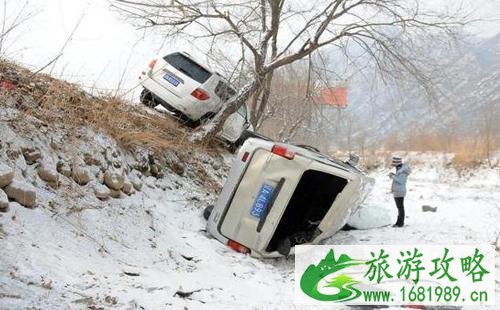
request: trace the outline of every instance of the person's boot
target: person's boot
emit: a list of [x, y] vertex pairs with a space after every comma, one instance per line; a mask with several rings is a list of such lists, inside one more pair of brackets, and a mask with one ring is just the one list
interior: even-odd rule
[[396, 223], [392, 226], [395, 227], [403, 227], [404, 225], [404, 219], [405, 215], [404, 208], [400, 207], [398, 207], [398, 217]]

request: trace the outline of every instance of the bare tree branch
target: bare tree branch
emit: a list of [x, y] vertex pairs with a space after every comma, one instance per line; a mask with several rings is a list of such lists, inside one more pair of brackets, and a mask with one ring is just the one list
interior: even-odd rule
[[[411, 57], [412, 38], [418, 35], [430, 35], [434, 33], [442, 33], [453, 37], [454, 30], [468, 23], [467, 16], [459, 10], [450, 14], [421, 9], [417, 0], [340, 0], [307, 2], [280, 0], [238, 1], [218, 0], [111, 0], [117, 8], [133, 21], [139, 22], [138, 27], [152, 27], [164, 30], [167, 35], [178, 39], [182, 36], [205, 42], [210, 53], [214, 51], [214, 46], [218, 44], [232, 44], [236, 40], [244, 47], [241, 52], [248, 51], [253, 59], [251, 67], [244, 69], [251, 75], [238, 94], [226, 102], [214, 119], [212, 124], [208, 124], [198, 133], [197, 137], [210, 137], [221, 128], [226, 118], [244, 104], [248, 98], [252, 98], [251, 111], [252, 122], [256, 125], [266, 112], [271, 92], [274, 71], [309, 56], [324, 47], [338, 48], [346, 58], [350, 60], [353, 45], [360, 47], [366, 55], [370, 55], [380, 71], [386, 74], [395, 74], [399, 69], [414, 76], [424, 85], [428, 86], [428, 80], [419, 66], [419, 60]], [[249, 64], [242, 55], [235, 57], [240, 64]]]

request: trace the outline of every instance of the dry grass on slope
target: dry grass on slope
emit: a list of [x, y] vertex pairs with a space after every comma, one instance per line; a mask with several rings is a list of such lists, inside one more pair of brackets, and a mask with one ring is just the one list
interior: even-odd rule
[[94, 97], [83, 91], [79, 86], [53, 78], [46, 74], [33, 72], [14, 63], [0, 59], [0, 82], [7, 81], [12, 87], [1, 87], [0, 92], [15, 99], [17, 107], [25, 113], [52, 125], [60, 125], [69, 129], [88, 126], [99, 132], [103, 132], [111, 136], [125, 148], [130, 149], [139, 146], [155, 152], [160, 152], [166, 149], [180, 150], [207, 149], [207, 147], [193, 144], [188, 140], [189, 130], [171, 118], [139, 106], [133, 106], [116, 97]]

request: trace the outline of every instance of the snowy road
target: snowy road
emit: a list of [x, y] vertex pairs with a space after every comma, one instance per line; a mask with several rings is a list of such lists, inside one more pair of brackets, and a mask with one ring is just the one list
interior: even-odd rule
[[[28, 210], [12, 202], [10, 210], [0, 218], [5, 233], [0, 241], [0, 308], [14, 309], [29, 307], [48, 309], [69, 308], [84, 309], [90, 306], [132, 309], [179, 309], [185, 307], [192, 309], [233, 309], [239, 307], [254, 309], [271, 308], [293, 308], [293, 259], [272, 260], [264, 262], [234, 252], [204, 233], [205, 223], [201, 215], [202, 208], [214, 198], [206, 193], [202, 188], [183, 178], [173, 176], [162, 183], [164, 191], [158, 188], [145, 188], [142, 193], [120, 200], [114, 200], [103, 208], [94, 208], [83, 199], [80, 205], [89, 207], [81, 211], [69, 213], [63, 209], [51, 209], [44, 207]], [[387, 227], [365, 230], [340, 232], [327, 242], [334, 244], [460, 244], [490, 243], [500, 229], [500, 179], [498, 170], [482, 171], [466, 181], [451, 177], [443, 171], [428, 169], [416, 169], [409, 181], [410, 190], [406, 204], [407, 216], [405, 227], [400, 229]], [[365, 206], [388, 208], [394, 217], [396, 211], [389, 193], [388, 170], [375, 173], [376, 185]], [[424, 203], [438, 208], [437, 213], [422, 212], [421, 207]], [[497, 280], [497, 300], [500, 287]], [[497, 279], [499, 275], [497, 256]]]

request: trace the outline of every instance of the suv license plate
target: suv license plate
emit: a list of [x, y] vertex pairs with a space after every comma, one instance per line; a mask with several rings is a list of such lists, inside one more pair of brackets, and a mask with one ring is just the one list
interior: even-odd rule
[[253, 204], [250, 214], [255, 217], [259, 219], [261, 218], [267, 208], [275, 187], [269, 184], [263, 183], [257, 196]]
[[169, 74], [165, 74], [163, 77], [164, 79], [170, 83], [175, 86], [178, 86], [180, 82], [175, 78]]

